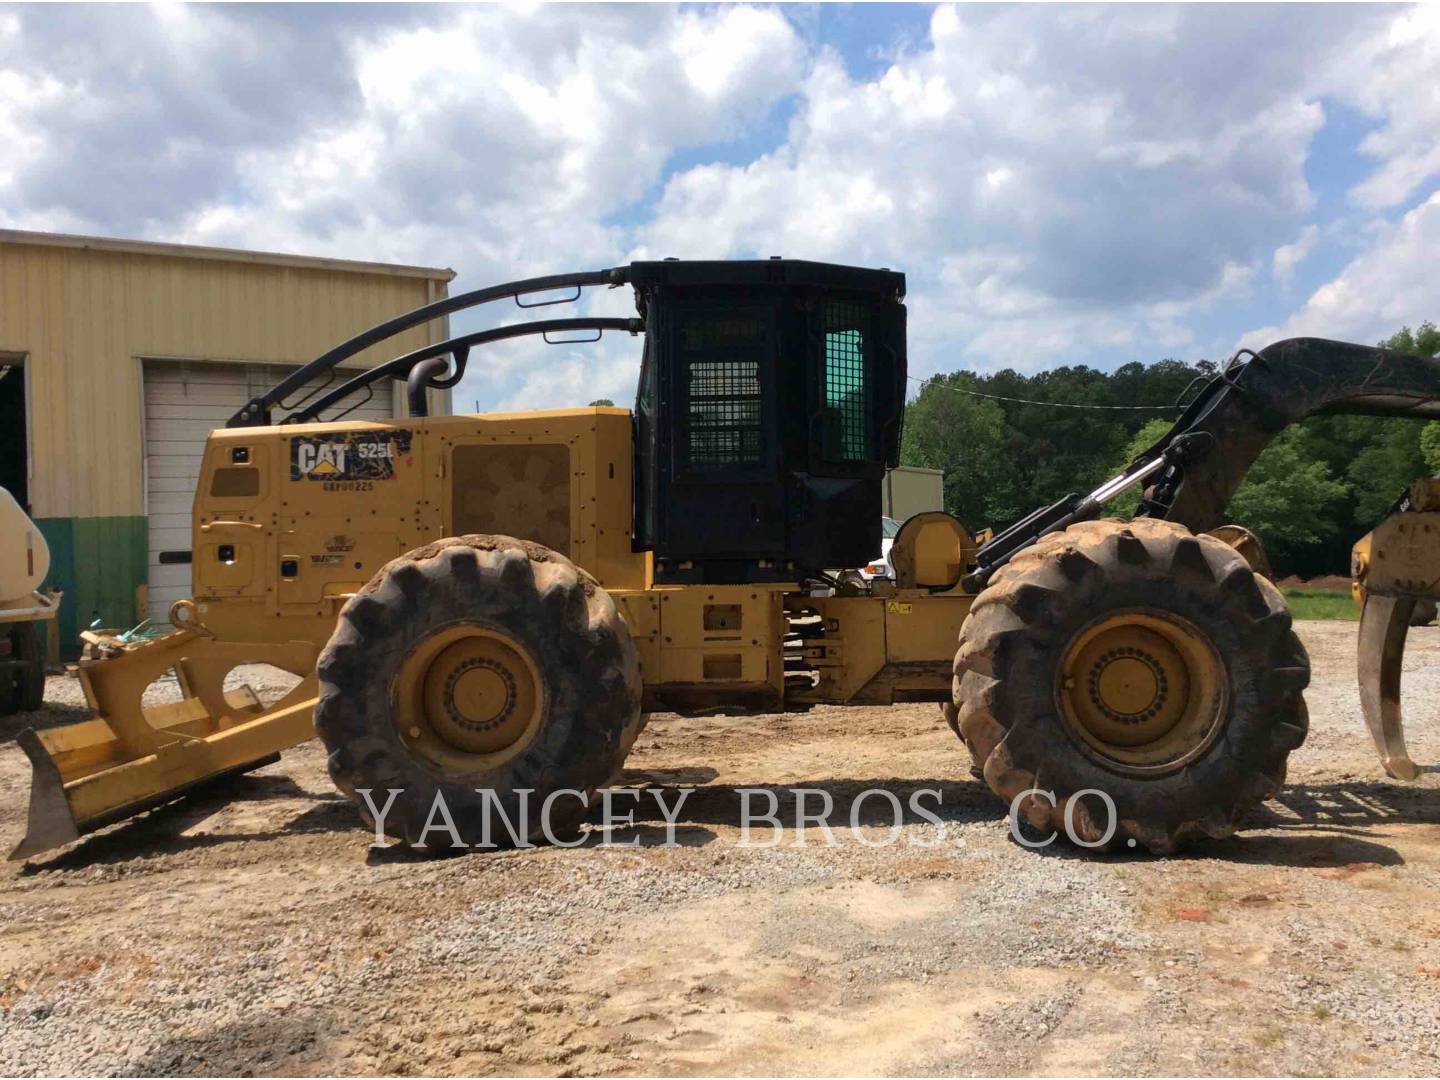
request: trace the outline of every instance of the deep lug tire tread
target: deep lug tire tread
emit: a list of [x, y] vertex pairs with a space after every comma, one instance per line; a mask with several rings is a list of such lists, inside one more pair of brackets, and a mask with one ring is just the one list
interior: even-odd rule
[[[547, 793], [570, 787], [590, 795], [614, 776], [643, 726], [638, 652], [615, 603], [593, 577], [563, 556], [540, 545], [504, 536], [470, 535], [437, 541], [391, 561], [343, 608], [334, 633], [317, 662], [320, 695], [315, 714], [317, 732], [327, 746], [330, 776], [373, 829], [374, 822], [357, 789], [372, 789], [372, 799], [383, 808], [388, 788], [403, 788], [385, 819], [386, 833], [410, 846], [418, 845], [439, 790], [462, 838], [470, 845], [479, 844], [482, 801], [475, 788], [492, 788], [512, 821], [519, 821], [520, 789], [531, 789], [528, 841], [543, 843], [540, 809]], [[406, 747], [391, 719], [391, 687], [405, 655], [429, 633], [465, 621], [507, 633], [532, 653], [549, 702], [539, 730], [520, 754], [461, 780], [445, 776]], [[569, 795], [555, 801], [551, 831], [561, 836], [576, 829], [588, 811]], [[492, 820], [490, 843], [502, 847], [513, 843], [502, 822]], [[431, 832], [430, 843], [445, 842], [443, 833]]]
[[[1035, 797], [1022, 801], [1019, 812], [1035, 829], [1063, 833], [1064, 809], [1073, 792], [1089, 787], [1105, 789], [1116, 800], [1118, 824], [1110, 847], [1125, 850], [1129, 839], [1155, 853], [1170, 853], [1197, 837], [1231, 836], [1251, 807], [1276, 794], [1284, 780], [1287, 755], [1304, 740], [1309, 721], [1301, 693], [1309, 681], [1309, 663], [1280, 592], [1227, 544], [1163, 520], [1137, 519], [1129, 523], [1105, 520], [1081, 523], [1041, 539], [1002, 568], [976, 600], [961, 630], [953, 689], [957, 732], [981, 765], [988, 786], [1008, 804], [1027, 789], [1055, 790], [1056, 806]], [[1139, 778], [1111, 771], [1082, 751], [1061, 721], [1052, 683], [1068, 640], [1082, 626], [1112, 607], [1139, 606], [1147, 591], [1213, 636], [1230, 673], [1232, 691], [1224, 728], [1200, 757], [1165, 777]], [[1094, 819], [1091, 798], [1076, 804], [1077, 835], [1092, 842], [1102, 837], [1105, 823]]]

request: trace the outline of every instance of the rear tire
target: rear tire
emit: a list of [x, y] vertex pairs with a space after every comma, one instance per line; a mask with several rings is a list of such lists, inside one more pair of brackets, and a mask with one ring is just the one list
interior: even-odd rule
[[548, 821], [557, 837], [574, 831], [587, 814], [589, 796], [615, 774], [642, 727], [638, 653], [612, 599], [590, 575], [548, 547], [507, 537], [470, 535], [429, 544], [387, 564], [345, 607], [318, 664], [320, 695], [315, 714], [317, 731], [328, 748], [330, 775], [373, 828], [375, 819], [359, 793], [366, 788], [382, 810], [389, 789], [401, 789], [384, 820], [384, 832], [411, 846], [449, 846], [446, 831], [424, 831], [440, 795], [464, 844], [475, 846], [488, 842], [490, 847], [512, 847], [515, 841], [478, 789], [491, 791], [507, 819], [518, 827], [524, 806], [529, 814], [524, 840], [543, 843], [541, 809], [547, 797], [567, 789], [584, 793], [585, 803], [570, 793], [557, 795]]
[[[988, 786], [1044, 834], [1064, 832], [1068, 804], [1076, 835], [1093, 847], [1111, 823], [1099, 797], [1075, 798], [1086, 789], [1103, 791], [1115, 802], [1114, 833], [1107, 846], [1170, 853], [1194, 837], [1228, 837], [1251, 808], [1275, 793], [1283, 783], [1288, 753], [1303, 742], [1308, 726], [1302, 692], [1309, 680], [1309, 664], [1280, 593], [1232, 548], [1210, 536], [1196, 536], [1174, 522], [1140, 520], [1086, 522], [1043, 538], [1000, 570], [977, 598], [961, 630], [954, 685], [959, 733], [981, 763]], [[1054, 792], [1054, 805], [1033, 793]]]

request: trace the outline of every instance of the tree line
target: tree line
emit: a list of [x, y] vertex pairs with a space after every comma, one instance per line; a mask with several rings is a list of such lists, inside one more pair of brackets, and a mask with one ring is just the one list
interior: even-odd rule
[[[1010, 369], [984, 374], [964, 370], [929, 378], [906, 410], [901, 463], [945, 470], [945, 506], [973, 532], [985, 527], [1004, 528], [1036, 508], [1074, 492], [1087, 492], [1118, 472], [1167, 431], [1180, 411], [1172, 405], [1195, 379], [1213, 377], [1219, 366], [1207, 360], [1192, 364], [1169, 359], [1148, 365], [1132, 362], [1107, 373], [1085, 366], [1065, 366], [1027, 376]], [[1278, 575], [1348, 574], [1350, 547], [1377, 523], [1416, 477], [1440, 473], [1440, 422], [1357, 416], [1310, 417], [1282, 432], [1257, 459], [1230, 504], [1228, 518], [1260, 535]], [[1414, 331], [1406, 327], [1379, 344], [1390, 348], [1428, 356], [1440, 355], [1440, 329], [1428, 321]], [[1111, 505], [1114, 513], [1132, 512], [1137, 494]]]

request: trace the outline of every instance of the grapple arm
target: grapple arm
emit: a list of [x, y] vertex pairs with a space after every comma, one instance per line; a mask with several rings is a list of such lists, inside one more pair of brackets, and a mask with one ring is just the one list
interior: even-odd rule
[[1440, 419], [1440, 359], [1415, 356], [1379, 348], [1314, 338], [1298, 338], [1278, 342], [1242, 360], [1239, 355], [1199, 393], [1169, 433], [1137, 459], [1137, 466], [1161, 456], [1182, 438], [1189, 446], [1157, 476], [1141, 507], [1141, 514], [1179, 521], [1198, 533], [1222, 525], [1226, 506], [1260, 452], [1285, 427], [1316, 414], [1352, 414]]
[[1440, 478], [1421, 478], [1414, 483], [1389, 516], [1355, 545], [1352, 554], [1352, 575], [1356, 597], [1361, 606], [1357, 672], [1362, 710], [1386, 773], [1400, 779], [1414, 779], [1419, 771], [1409, 756], [1405, 739], [1400, 698], [1403, 657], [1408, 634], [1418, 607], [1440, 598]]
[[1379, 348], [1314, 338], [1294, 338], [1275, 343], [1256, 353], [1243, 350], [1193, 396], [1172, 428], [1119, 475], [1085, 496], [1073, 494], [999, 534], [977, 552], [977, 568], [963, 580], [968, 591], [979, 591], [999, 567], [1040, 537], [1080, 521], [1099, 517], [1110, 498], [1139, 483], [1147, 484], [1138, 514], [1178, 521], [1195, 532], [1207, 532], [1224, 523], [1224, 509], [1262, 449], [1286, 426], [1318, 413], [1343, 413], [1440, 419], [1440, 359], [1420, 357]]

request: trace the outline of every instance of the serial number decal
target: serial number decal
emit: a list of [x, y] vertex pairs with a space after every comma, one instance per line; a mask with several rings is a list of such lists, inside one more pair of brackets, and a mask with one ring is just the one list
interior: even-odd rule
[[291, 441], [291, 464], [290, 477], [292, 481], [308, 480], [323, 482], [325, 491], [368, 491], [373, 489], [373, 482], [394, 478], [396, 460], [409, 462], [412, 434], [410, 430], [340, 432], [322, 437], [296, 436]]

